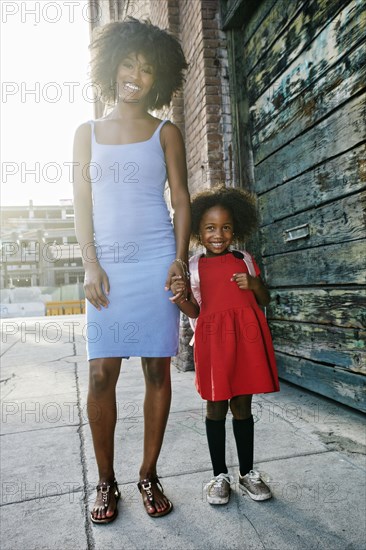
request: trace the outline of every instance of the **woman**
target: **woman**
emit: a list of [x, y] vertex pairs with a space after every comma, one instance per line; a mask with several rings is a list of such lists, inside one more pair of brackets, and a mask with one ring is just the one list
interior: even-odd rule
[[[96, 501], [90, 517], [94, 523], [109, 523], [117, 517], [117, 502], [120, 496], [113, 465], [116, 406], [115, 389], [123, 358], [134, 356], [141, 357], [146, 389], [144, 405], [144, 449], [138, 486], [147, 512], [151, 517], [164, 516], [172, 510], [172, 503], [164, 495], [156, 470], [171, 402], [170, 357], [177, 353], [179, 310], [168, 294], [173, 277], [187, 278], [187, 261], [190, 227], [190, 209], [184, 145], [179, 129], [169, 121], [156, 119], [148, 111], [169, 105], [173, 95], [183, 85], [183, 72], [187, 67], [182, 49], [176, 39], [152, 24], [131, 18], [106, 25], [92, 44], [92, 79], [99, 87], [105, 101], [116, 101], [108, 116], [82, 124], [76, 131], [74, 146], [74, 194], [76, 235], [83, 254], [88, 333], [87, 347], [90, 370], [88, 409], [96, 419], [90, 422], [99, 476]], [[174, 217], [172, 224], [164, 197], [166, 177], [168, 181]], [[175, 301], [183, 298], [181, 293], [175, 297]]]

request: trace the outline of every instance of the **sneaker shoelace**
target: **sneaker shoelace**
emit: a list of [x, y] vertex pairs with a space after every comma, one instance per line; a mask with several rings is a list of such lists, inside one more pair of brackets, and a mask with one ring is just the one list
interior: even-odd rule
[[254, 483], [258, 483], [262, 480], [261, 475], [258, 471], [252, 470], [250, 470], [248, 474], [248, 476]]
[[209, 482], [204, 486], [204, 490], [207, 490], [212, 488], [213, 487], [220, 487], [222, 483], [224, 480], [231, 485], [233, 485], [232, 484], [234, 480], [233, 476], [232, 476], [228, 474], [224, 474], [222, 473], [215, 477]]
[[257, 484], [261, 482], [265, 483], [269, 481], [270, 481], [269, 476], [268, 475], [258, 471], [254, 470], [250, 470], [247, 475], [250, 480]]

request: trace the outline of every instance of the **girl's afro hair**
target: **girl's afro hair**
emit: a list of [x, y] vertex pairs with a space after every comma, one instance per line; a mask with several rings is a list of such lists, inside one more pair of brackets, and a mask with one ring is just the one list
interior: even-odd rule
[[239, 188], [232, 188], [221, 184], [198, 193], [192, 199], [192, 226], [191, 235], [192, 241], [197, 245], [200, 241], [200, 224], [202, 217], [207, 210], [216, 206], [221, 206], [230, 212], [233, 219], [235, 237], [239, 240], [244, 240], [249, 237], [258, 226], [258, 217], [256, 205], [256, 195], [246, 190]]
[[184, 79], [183, 72], [188, 68], [182, 48], [176, 38], [153, 24], [149, 20], [141, 21], [129, 16], [126, 20], [109, 23], [95, 30], [95, 37], [89, 47], [92, 53], [91, 64], [91, 81], [99, 87], [102, 101], [107, 104], [115, 103], [116, 87], [116, 76], [118, 67], [122, 60], [132, 53], [142, 54], [153, 67], [155, 79], [154, 85], [147, 98], [148, 109], [158, 109], [170, 104], [173, 94], [183, 86]]

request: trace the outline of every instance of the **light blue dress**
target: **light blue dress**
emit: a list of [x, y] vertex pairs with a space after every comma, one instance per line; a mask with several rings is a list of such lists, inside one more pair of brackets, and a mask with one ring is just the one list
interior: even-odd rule
[[109, 306], [99, 311], [86, 300], [87, 328], [85, 332], [88, 359], [114, 357], [169, 357], [178, 353], [179, 309], [168, 300], [172, 293], [164, 290], [168, 269], [176, 254], [176, 246], [173, 226], [164, 196], [164, 190], [167, 177], [164, 153], [160, 141], [160, 129], [167, 120], [162, 120], [150, 139], [140, 142], [121, 145], [109, 145], [97, 143], [95, 136], [95, 122], [91, 120], [91, 153], [90, 174], [92, 187], [94, 236], [99, 262], [108, 275], [110, 283]]

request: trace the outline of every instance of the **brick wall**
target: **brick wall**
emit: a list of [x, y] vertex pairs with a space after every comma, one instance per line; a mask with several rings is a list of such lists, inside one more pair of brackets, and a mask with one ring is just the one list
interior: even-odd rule
[[172, 119], [181, 129], [185, 139], [187, 154], [190, 193], [194, 193], [205, 187], [224, 181], [229, 184], [235, 180], [231, 147], [232, 135], [230, 108], [230, 99], [228, 79], [228, 64], [225, 35], [220, 29], [219, 0], [150, 0], [151, 19], [153, 23], [172, 32], [180, 40], [189, 65], [183, 92], [174, 98], [171, 108], [158, 114]]
[[[167, 29], [178, 37], [181, 42], [189, 67], [183, 92], [174, 99], [170, 110], [159, 115], [170, 117], [181, 129], [186, 143], [189, 188], [192, 194], [203, 188], [221, 182], [233, 184], [235, 178], [231, 144], [232, 136], [228, 74], [228, 62], [225, 38], [225, 34], [220, 30], [221, 26], [218, 0], [151, 0], [151, 18], [154, 24]], [[188, 344], [191, 336], [191, 330], [186, 317], [181, 315], [180, 346], [180, 355], [173, 359], [173, 364], [184, 371], [193, 368], [192, 350]]]

